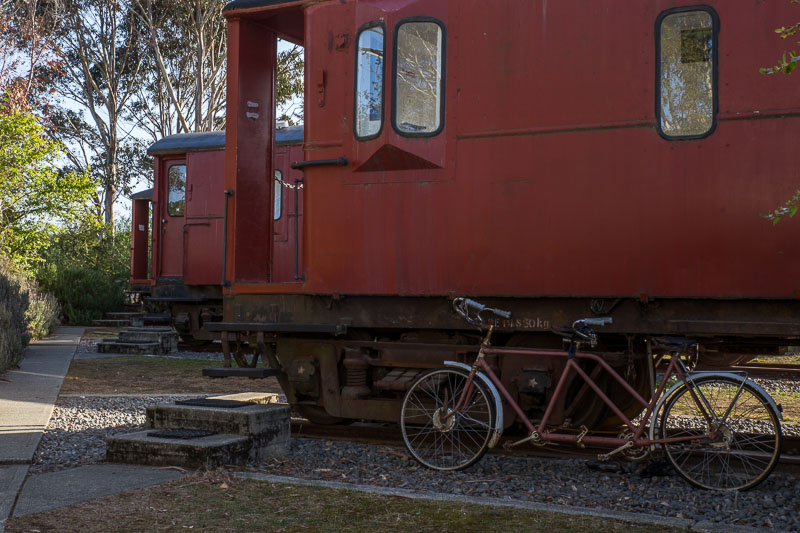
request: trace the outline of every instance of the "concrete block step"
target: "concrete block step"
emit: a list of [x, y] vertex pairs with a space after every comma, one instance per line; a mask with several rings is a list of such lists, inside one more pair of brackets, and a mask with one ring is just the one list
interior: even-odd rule
[[121, 463], [172, 466], [213, 469], [227, 464], [245, 464], [250, 456], [252, 445], [251, 440], [244, 436], [228, 434], [216, 434], [203, 437], [187, 439], [175, 439], [150, 436], [151, 429], [134, 433], [112, 436], [106, 439], [106, 461], [113, 463]]
[[127, 327], [131, 325], [130, 320], [126, 319], [125, 320], [115, 319], [100, 319], [92, 321], [92, 327]]
[[172, 320], [170, 314], [146, 314], [144, 317], [144, 325], [147, 326], [160, 326], [158, 325], [168, 326], [172, 324]]
[[112, 320], [129, 320], [133, 318], [137, 318], [142, 316], [142, 313], [138, 312], [134, 312], [110, 312], [106, 313], [105, 318]]
[[257, 404], [281, 404], [280, 398], [280, 394], [275, 393], [255, 392], [244, 392], [242, 393], [238, 393], [214, 396], [210, 396], [209, 399], [229, 400], [254, 403]]
[[130, 327], [120, 332], [118, 342], [123, 343], [159, 343], [162, 347], [158, 353], [167, 354], [178, 350], [178, 335], [176, 331], [169, 327]]
[[98, 353], [134, 354], [163, 354], [163, 346], [159, 343], [142, 343], [118, 342], [115, 340], [104, 340], [97, 343], [97, 347]]
[[[276, 439], [288, 438], [290, 427], [290, 407], [286, 404], [253, 404], [233, 408], [206, 406], [163, 404], [148, 407], [146, 411], [146, 427], [150, 429], [161, 429], [180, 428], [209, 431], [255, 437], [269, 436]], [[231, 399], [224, 397], [217, 399]]]

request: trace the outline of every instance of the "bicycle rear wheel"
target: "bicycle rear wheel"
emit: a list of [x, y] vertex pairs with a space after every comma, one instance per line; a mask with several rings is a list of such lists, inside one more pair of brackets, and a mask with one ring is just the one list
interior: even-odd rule
[[[779, 417], [766, 397], [748, 382], [743, 385], [737, 380], [721, 376], [708, 376], [694, 380], [695, 388], [691, 389], [685, 385], [676, 390], [666, 403], [661, 422], [660, 434], [662, 438], [689, 437], [701, 437], [695, 440], [669, 443], [664, 444], [666, 455], [676, 470], [690, 483], [701, 488], [722, 490], [726, 489], [748, 490], [767, 478], [776, 465], [780, 456], [782, 438]], [[692, 391], [705, 408], [700, 409]], [[708, 421], [703, 411], [709, 415]]]
[[416, 460], [428, 467], [438, 470], [456, 470], [468, 467], [481, 458], [486, 451], [492, 436], [495, 417], [495, 409], [491, 393], [482, 381], [477, 377], [472, 381], [473, 391], [463, 407], [454, 412], [468, 379], [468, 372], [460, 369], [447, 368], [430, 371], [419, 377], [410, 387], [403, 400], [401, 415], [401, 428], [406, 447]]

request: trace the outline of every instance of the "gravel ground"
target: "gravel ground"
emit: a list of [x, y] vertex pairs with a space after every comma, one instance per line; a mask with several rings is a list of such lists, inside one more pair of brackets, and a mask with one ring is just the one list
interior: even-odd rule
[[50, 472], [103, 461], [105, 455], [105, 439], [109, 436], [142, 430], [145, 422], [145, 410], [148, 405], [171, 402], [186, 397], [160, 396], [150, 397], [62, 397], [57, 400], [47, 429], [43, 435], [34, 457], [34, 461], [28, 472], [32, 474]]
[[[657, 463], [648, 471], [638, 464], [614, 463], [603, 464], [582, 458], [552, 459], [487, 456], [466, 471], [447, 473], [433, 471], [417, 464], [403, 448], [296, 438], [292, 440], [291, 450], [284, 458], [252, 466], [257, 470], [273, 474], [428, 491], [491, 497], [639, 512], [708, 521], [800, 531], [800, 477], [786, 474], [774, 474], [755, 490], [739, 494], [719, 493], [691, 488], [669, 468]], [[151, 404], [174, 401], [177, 397], [63, 397], [59, 399], [30, 471], [33, 475], [102, 461], [105, 453], [105, 438], [109, 435], [141, 430], [145, 420], [145, 407]]]
[[513, 458], [488, 455], [467, 470], [458, 472], [436, 472], [419, 465], [401, 448], [305, 439], [293, 439], [290, 453], [284, 458], [259, 465], [258, 470], [271, 474], [446, 493], [618, 510], [693, 519], [699, 522], [715, 522], [800, 532], [800, 478], [774, 474], [756, 489], [743, 493], [723, 493], [693, 489], [668, 468], [650, 468], [650, 472], [640, 472], [642, 465], [619, 463], [599, 463], [581, 458], [561, 459]]
[[[658, 463], [648, 469], [639, 464], [613, 463], [603, 464], [581, 458], [551, 459], [487, 456], [466, 471], [442, 473], [430, 470], [417, 464], [403, 448], [296, 438], [292, 442], [290, 452], [282, 459], [251, 466], [256, 470], [272, 474], [427, 491], [611, 509], [693, 519], [699, 522], [710, 522], [800, 531], [800, 476], [776, 473], [754, 490], [743, 493], [723, 493], [694, 489], [668, 467]], [[30, 469], [33, 475], [102, 461], [105, 453], [105, 438], [113, 434], [137, 431], [143, 428], [146, 405], [172, 401], [179, 397], [60, 397]], [[770, 391], [800, 392], [800, 380], [778, 381], [757, 380]], [[96, 350], [94, 341], [81, 342], [76, 356], [90, 357]], [[190, 352], [172, 354], [179, 357], [221, 359], [221, 354]], [[786, 434], [800, 434], [798, 426], [786, 428]]]

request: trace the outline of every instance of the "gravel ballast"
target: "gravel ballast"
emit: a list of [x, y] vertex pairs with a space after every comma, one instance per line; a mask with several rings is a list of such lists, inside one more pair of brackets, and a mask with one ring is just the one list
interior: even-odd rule
[[[787, 474], [775, 474], [754, 490], [742, 493], [725, 493], [699, 490], [691, 487], [668, 468], [650, 468], [652, 475], [640, 472], [644, 466], [632, 463], [600, 463], [582, 458], [548, 459], [487, 455], [471, 468], [458, 472], [439, 472], [430, 470], [416, 463], [403, 447], [348, 443], [314, 439], [294, 438], [288, 454], [283, 458], [251, 466], [255, 470], [270, 474], [443, 493], [608, 509], [618, 511], [638, 512], [709, 522], [800, 531], [800, 478]], [[47, 430], [37, 451], [31, 473], [43, 473], [102, 461], [105, 451], [105, 438], [111, 434], [131, 432], [143, 429], [146, 405], [173, 401], [186, 396], [124, 397], [78, 397], [59, 398]]]
[[[416, 463], [402, 446], [370, 445], [293, 437], [288, 454], [279, 460], [251, 465], [252, 470], [268, 474], [457, 495], [594, 508], [688, 519], [696, 522], [770, 528], [800, 532], [800, 478], [794, 473], [775, 473], [755, 489], [742, 493], [714, 492], [692, 488], [668, 466], [645, 468], [640, 464], [617, 462], [603, 463], [583, 458], [547, 459], [488, 455], [467, 470], [456, 472], [432, 471]], [[143, 430], [146, 406], [183, 399], [185, 395], [135, 396], [85, 396], [60, 396], [30, 469], [33, 475], [102, 461], [105, 454], [105, 439], [110, 435]], [[793, 393], [800, 392], [800, 380], [757, 380], [769, 390]], [[182, 357], [217, 359], [220, 354], [177, 353]], [[78, 357], [92, 354], [92, 343], [86, 343], [78, 349]], [[785, 434], [800, 435], [797, 423], [784, 426]]]

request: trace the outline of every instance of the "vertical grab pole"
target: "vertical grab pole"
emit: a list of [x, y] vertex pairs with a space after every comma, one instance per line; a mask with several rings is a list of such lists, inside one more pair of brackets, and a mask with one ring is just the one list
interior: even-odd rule
[[301, 276], [299, 270], [299, 219], [300, 215], [299, 210], [299, 202], [298, 198], [299, 194], [299, 189], [304, 185], [304, 179], [294, 179], [294, 239], [295, 259], [295, 280], [303, 280], [305, 276]]
[[222, 279], [221, 285], [224, 287], [230, 287], [231, 283], [227, 278], [227, 263], [226, 259], [227, 255], [227, 244], [228, 222], [228, 200], [234, 196], [234, 190], [224, 190], [225, 201], [224, 199], [224, 217], [223, 240]]

